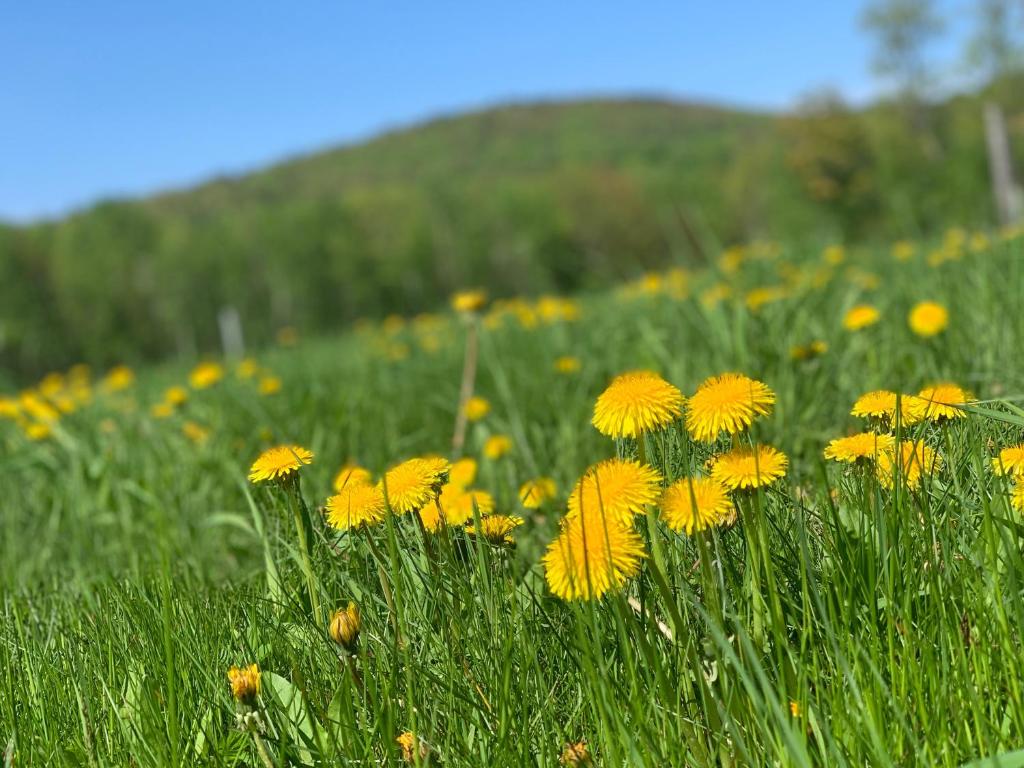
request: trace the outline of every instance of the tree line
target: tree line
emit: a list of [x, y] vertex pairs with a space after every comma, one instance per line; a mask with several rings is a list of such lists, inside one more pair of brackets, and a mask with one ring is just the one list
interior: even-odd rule
[[136, 201], [108, 201], [60, 220], [0, 230], [0, 376], [18, 380], [81, 360], [100, 364], [218, 352], [218, 313], [228, 306], [238, 312], [249, 345], [266, 343], [284, 325], [311, 333], [337, 329], [359, 318], [431, 311], [457, 288], [480, 284], [496, 295], [566, 292], [604, 285], [647, 269], [710, 259], [729, 244], [767, 237], [799, 245], [910, 238], [956, 225], [984, 228], [997, 226], [982, 114], [985, 103], [1000, 105], [1016, 171], [1024, 167], [1024, 84], [1020, 57], [1024, 2], [981, 0], [961, 67], [971, 76], [960, 90], [943, 89], [929, 51], [944, 27], [932, 3], [921, 0], [880, 0], [867, 7], [863, 21], [876, 42], [875, 69], [887, 84], [886, 95], [867, 108], [852, 108], [833, 91], [814, 92], [791, 114], [778, 115], [648, 100], [551, 103], [501, 108], [431, 123], [358, 146], [313, 156], [244, 177], [218, 180], [191, 191]]

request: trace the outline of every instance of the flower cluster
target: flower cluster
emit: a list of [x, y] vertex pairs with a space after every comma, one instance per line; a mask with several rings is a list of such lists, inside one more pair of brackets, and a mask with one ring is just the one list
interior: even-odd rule
[[[767, 486], [785, 475], [789, 460], [774, 447], [751, 442], [710, 456], [708, 476], [682, 477], [664, 488], [662, 473], [642, 460], [627, 458], [609, 458], [590, 467], [572, 488], [558, 535], [548, 548], [543, 560], [548, 585], [554, 594], [566, 600], [596, 598], [623, 585], [638, 573], [647, 554], [634, 520], [657, 505], [661, 518], [671, 530], [692, 535], [710, 528], [732, 524], [736, 520], [734, 494]], [[735, 372], [707, 378], [687, 400], [677, 388], [652, 371], [636, 371], [616, 376], [595, 403], [593, 425], [604, 434], [619, 439], [635, 439], [641, 452], [648, 434], [668, 429], [685, 415], [685, 426], [696, 447], [702, 443], [714, 444], [725, 434], [736, 440], [759, 418], [770, 413], [776, 396], [764, 383]]]

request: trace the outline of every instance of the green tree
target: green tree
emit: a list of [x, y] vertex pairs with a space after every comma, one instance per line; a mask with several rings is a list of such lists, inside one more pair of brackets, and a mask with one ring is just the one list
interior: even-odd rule
[[787, 133], [789, 140], [788, 163], [801, 181], [807, 194], [831, 214], [846, 237], [856, 237], [872, 219], [879, 203], [874, 177], [874, 158], [861, 117], [849, 109], [838, 94], [827, 91], [808, 98], [796, 116], [787, 121]]
[[974, 34], [968, 43], [966, 54], [968, 64], [982, 75], [986, 81], [997, 81], [1021, 67], [1022, 63], [1020, 35], [1024, 30], [1024, 3], [1007, 0], [978, 0], [976, 8], [976, 26]]
[[863, 25], [876, 39], [876, 48], [872, 61], [873, 70], [881, 77], [893, 80], [902, 97], [920, 100], [930, 84], [930, 67], [926, 53], [928, 46], [944, 31], [944, 23], [935, 10], [933, 0], [874, 0], [866, 9], [862, 18]]

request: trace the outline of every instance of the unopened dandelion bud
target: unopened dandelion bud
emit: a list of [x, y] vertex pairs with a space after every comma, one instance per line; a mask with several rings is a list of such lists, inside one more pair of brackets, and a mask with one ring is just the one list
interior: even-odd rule
[[487, 302], [487, 293], [481, 290], [468, 290], [454, 294], [451, 300], [452, 307], [457, 312], [465, 314], [474, 314], [482, 310], [485, 306]]
[[351, 601], [346, 609], [335, 612], [332, 617], [329, 628], [330, 635], [334, 642], [349, 652], [354, 652], [357, 646], [361, 625], [358, 607]]
[[418, 759], [421, 764], [426, 762], [430, 755], [430, 747], [425, 741], [409, 731], [405, 731], [396, 737], [396, 741], [399, 746], [403, 761], [411, 764], [415, 763]]
[[260, 692], [261, 673], [258, 664], [252, 664], [247, 667], [240, 668], [233, 666], [229, 669], [227, 674], [233, 697], [239, 702], [248, 706], [252, 706]]
[[593, 764], [592, 757], [585, 741], [582, 740], [577, 742], [572, 742], [565, 744], [560, 755], [559, 763], [564, 766], [568, 766], [571, 768], [578, 768], [581, 766], [589, 766]]

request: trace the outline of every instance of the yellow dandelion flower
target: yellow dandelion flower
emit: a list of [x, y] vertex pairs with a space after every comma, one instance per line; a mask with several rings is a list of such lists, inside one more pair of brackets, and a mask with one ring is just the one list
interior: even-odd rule
[[571, 356], [561, 356], [555, 360], [554, 367], [556, 372], [567, 375], [577, 373], [581, 368], [581, 362], [579, 358]]
[[421, 349], [431, 354], [435, 353], [442, 347], [442, 341], [438, 336], [431, 334], [427, 334], [419, 336], [418, 341]]
[[771, 446], [757, 445], [753, 450], [749, 448], [738, 448], [713, 458], [711, 468], [711, 477], [720, 482], [730, 490], [755, 488], [765, 486], [786, 475], [788, 463], [786, 455]]
[[592, 423], [604, 435], [615, 438], [634, 437], [666, 426], [681, 416], [684, 399], [680, 391], [657, 374], [649, 371], [635, 371], [618, 375], [598, 398], [595, 405]]
[[559, 321], [572, 322], [578, 320], [580, 313], [579, 305], [574, 300], [556, 296], [541, 296], [536, 305], [538, 313], [544, 321], [550, 323]]
[[196, 366], [191, 372], [189, 376], [189, 383], [192, 388], [198, 390], [206, 389], [222, 380], [224, 373], [223, 367], [219, 363], [213, 362], [204, 362]]
[[756, 312], [766, 305], [778, 301], [787, 297], [787, 293], [784, 287], [778, 286], [766, 286], [756, 288], [749, 291], [745, 297], [745, 302], [748, 308], [752, 312]]
[[932, 475], [942, 468], [942, 456], [922, 441], [905, 440], [899, 446], [879, 455], [876, 463], [877, 475], [880, 482], [885, 488], [893, 488], [894, 474], [898, 473], [904, 485], [913, 491], [920, 486], [922, 477]]
[[450, 466], [448, 461], [439, 457], [412, 458], [395, 466], [386, 473], [379, 484], [391, 508], [398, 513], [416, 512], [437, 498], [443, 486], [447, 483]]
[[549, 477], [538, 477], [523, 484], [519, 490], [519, 497], [523, 506], [528, 509], [536, 509], [549, 500], [554, 498], [557, 492], [557, 487], [554, 480]]
[[285, 480], [297, 475], [300, 468], [304, 465], [311, 464], [314, 456], [312, 452], [301, 446], [292, 444], [275, 446], [263, 452], [251, 466], [248, 478], [250, 482], [257, 483], [272, 480]]
[[15, 420], [20, 417], [20, 407], [14, 398], [4, 396], [0, 396], [0, 418], [5, 418]]
[[671, 529], [678, 532], [685, 530], [687, 535], [718, 525], [730, 517], [733, 510], [732, 502], [725, 487], [717, 479], [699, 478], [681, 478], [666, 489], [659, 503], [662, 517]]
[[50, 372], [44, 376], [37, 386], [41, 395], [48, 398], [52, 398], [60, 392], [65, 386], [65, 380], [63, 374], [56, 372]]
[[115, 392], [123, 390], [129, 387], [134, 383], [135, 377], [134, 372], [127, 366], [121, 365], [113, 368], [107, 373], [101, 385], [104, 390], [108, 392]]
[[567, 517], [573, 518], [581, 516], [618, 522], [621, 526], [630, 524], [634, 515], [641, 514], [646, 505], [653, 504], [659, 498], [661, 474], [653, 468], [635, 461], [614, 458], [600, 462], [588, 469], [575, 485], [569, 497]]
[[338, 493], [330, 497], [326, 502], [327, 522], [335, 529], [341, 531], [377, 524], [383, 520], [387, 509], [381, 487], [367, 483], [351, 482], [341, 488]]
[[469, 535], [476, 536], [479, 532], [490, 544], [514, 544], [515, 540], [512, 534], [515, 529], [524, 523], [523, 517], [512, 515], [489, 514], [480, 518], [478, 528], [474, 520], [466, 521], [466, 531]]
[[357, 605], [353, 602], [349, 602], [347, 608], [337, 611], [332, 615], [329, 626], [329, 635], [335, 643], [349, 652], [354, 652], [357, 646], [361, 627], [361, 616]]
[[457, 460], [451, 464], [448, 485], [455, 488], [464, 489], [473, 483], [476, 477], [478, 467], [476, 459], [465, 457]]
[[967, 417], [967, 412], [962, 406], [974, 400], [972, 395], [954, 383], [940, 383], [921, 390], [917, 396], [924, 404], [925, 409], [924, 418], [934, 421], [949, 420]]
[[29, 416], [39, 421], [46, 422], [54, 422], [60, 419], [60, 412], [47, 401], [37, 395], [33, 391], [22, 393], [20, 400], [20, 407]]
[[492, 460], [498, 460], [507, 454], [512, 450], [513, 444], [511, 438], [505, 435], [495, 435], [488, 438], [485, 443], [483, 449], [483, 453], [486, 458]]
[[52, 436], [52, 428], [49, 423], [39, 422], [31, 422], [26, 425], [23, 430], [25, 435], [29, 440], [36, 441], [42, 441]]
[[260, 378], [258, 384], [258, 393], [265, 396], [273, 395], [281, 391], [282, 385], [280, 378], [272, 375], [268, 375]]
[[1024, 512], [1024, 481], [1019, 477], [1015, 480], [1011, 494], [1011, 504], [1013, 508], [1020, 512]]
[[887, 418], [895, 412], [897, 400], [896, 393], [885, 390], [877, 390], [866, 393], [858, 398], [851, 410], [852, 415], [863, 418]]
[[341, 468], [335, 476], [332, 484], [335, 491], [340, 492], [347, 487], [358, 485], [369, 485], [372, 481], [371, 473], [366, 469], [354, 464], [348, 464]]
[[239, 378], [248, 379], [255, 377], [259, 370], [259, 367], [255, 359], [250, 358], [246, 358], [241, 360], [236, 367], [236, 374]]
[[674, 268], [665, 273], [665, 291], [670, 298], [681, 301], [685, 299], [689, 296], [690, 288], [690, 274], [686, 269], [680, 268]]
[[391, 314], [385, 318], [382, 324], [382, 328], [385, 333], [389, 335], [395, 335], [404, 329], [406, 325], [406, 321], [405, 318], [397, 314]]
[[916, 245], [912, 241], [902, 240], [893, 244], [891, 251], [893, 258], [899, 261], [907, 261], [913, 258], [917, 251]]
[[686, 426], [695, 440], [712, 443], [723, 431], [733, 435], [748, 428], [756, 417], [769, 414], [776, 396], [764, 383], [738, 373], [726, 373], [706, 379], [687, 404]]
[[409, 731], [405, 731], [396, 738], [396, 742], [400, 749], [402, 760], [407, 763], [412, 764], [416, 763], [423, 765], [429, 756], [430, 752], [430, 747], [424, 740]]
[[493, 496], [485, 490], [466, 490], [462, 488], [454, 487], [449, 484], [444, 488], [439, 496], [436, 504], [429, 504], [419, 510], [420, 519], [428, 531], [435, 532], [445, 525], [450, 526], [460, 526], [473, 519], [475, 508], [480, 516], [491, 514], [496, 506]]
[[824, 458], [842, 462], [853, 463], [863, 459], [873, 461], [882, 452], [891, 450], [894, 445], [894, 439], [891, 435], [863, 432], [858, 434], [832, 440], [824, 450]]
[[464, 410], [465, 417], [470, 421], [474, 422], [482, 419], [490, 412], [491, 408], [489, 401], [482, 397], [476, 396], [471, 398], [465, 403]]
[[915, 305], [908, 316], [908, 323], [915, 334], [922, 337], [931, 337], [940, 333], [947, 327], [949, 318], [948, 311], [943, 305], [930, 301], [924, 301]]
[[632, 527], [620, 524], [613, 519], [604, 524], [598, 517], [587, 515], [564, 520], [560, 533], [549, 546], [543, 560], [548, 586], [554, 594], [565, 600], [598, 598], [610, 590], [621, 586], [630, 578], [637, 574], [645, 554], [642, 540]]
[[160, 402], [151, 406], [150, 411], [151, 416], [156, 419], [166, 419], [173, 415], [174, 409], [171, 404], [164, 402]]
[[862, 418], [873, 418], [889, 424], [894, 421], [898, 402], [900, 413], [900, 421], [905, 426], [911, 426], [918, 423], [924, 419], [927, 408], [927, 403], [921, 399], [910, 395], [898, 395], [894, 392], [883, 390], [876, 390], [863, 395], [854, 403], [850, 414]]
[[1024, 443], [1019, 445], [1008, 447], [1001, 450], [999, 456], [992, 459], [992, 462], [995, 473], [1000, 476], [1006, 475], [1019, 476], [1024, 476]]
[[821, 340], [815, 340], [805, 345], [796, 345], [791, 347], [790, 354], [791, 359], [798, 361], [805, 361], [814, 359], [823, 355], [828, 351], [828, 347], [827, 343]]
[[843, 263], [846, 259], [846, 255], [844, 247], [838, 244], [833, 244], [825, 248], [822, 255], [824, 261], [830, 265], [837, 266]]
[[857, 331], [875, 324], [880, 320], [881, 315], [878, 309], [870, 305], [863, 304], [852, 307], [845, 315], [843, 321], [844, 328], [851, 331]]
[[700, 296], [701, 303], [708, 308], [713, 308], [732, 295], [732, 290], [729, 285], [723, 282], [718, 282], [703, 291]]
[[93, 394], [87, 383], [85, 384], [79, 384], [73, 383], [71, 389], [67, 392], [68, 396], [72, 398], [77, 405], [84, 405], [89, 403], [92, 399]]
[[232, 695], [236, 700], [244, 704], [252, 705], [260, 693], [261, 683], [261, 671], [256, 663], [241, 668], [233, 666], [228, 670], [227, 674]]
[[465, 313], [476, 313], [483, 309], [487, 302], [487, 295], [485, 291], [477, 289], [459, 292], [453, 295], [451, 302], [452, 307], [456, 312]]
[[53, 401], [59, 411], [64, 414], [73, 413], [77, 408], [77, 404], [72, 396], [63, 394], [58, 394], [53, 396]]
[[173, 386], [166, 389], [164, 393], [164, 402], [172, 406], [178, 406], [184, 404], [188, 398], [188, 390], [180, 386]]
[[203, 444], [209, 437], [210, 433], [209, 429], [193, 421], [186, 421], [182, 426], [182, 433], [195, 444]]
[[792, 717], [797, 718], [802, 717], [802, 710], [799, 702], [795, 700], [791, 700], [789, 703], [789, 707], [790, 711]]
[[533, 307], [525, 304], [515, 305], [513, 309], [516, 317], [521, 327], [528, 330], [535, 328], [538, 324], [538, 314]]
[[91, 370], [89, 366], [85, 364], [80, 363], [72, 366], [68, 371], [68, 378], [73, 386], [87, 386], [91, 376]]
[[[901, 395], [899, 400], [900, 404], [900, 420], [903, 425], [908, 426], [912, 426], [919, 423], [924, 420], [927, 410], [927, 402], [921, 398], [910, 395]], [[894, 419], [894, 415], [890, 415], [890, 420]]]

